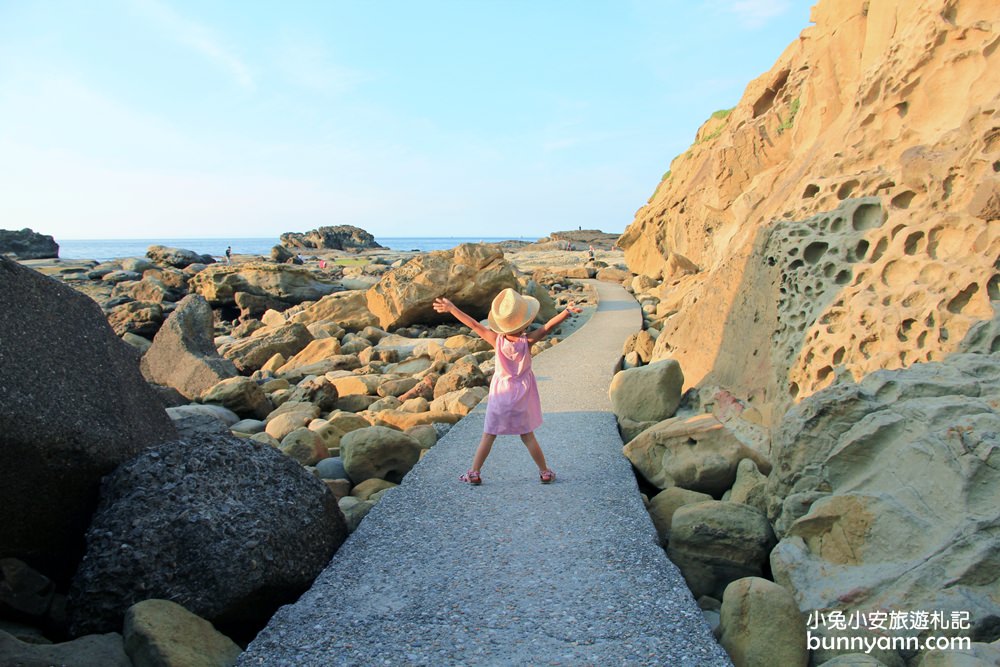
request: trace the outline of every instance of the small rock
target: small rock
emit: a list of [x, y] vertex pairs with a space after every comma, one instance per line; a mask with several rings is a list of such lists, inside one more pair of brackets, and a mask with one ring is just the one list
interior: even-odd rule
[[212, 624], [170, 600], [150, 599], [138, 603], [129, 608], [125, 615], [124, 630], [125, 649], [134, 667], [229, 667], [235, 664], [242, 649], [230, 639], [216, 630]]

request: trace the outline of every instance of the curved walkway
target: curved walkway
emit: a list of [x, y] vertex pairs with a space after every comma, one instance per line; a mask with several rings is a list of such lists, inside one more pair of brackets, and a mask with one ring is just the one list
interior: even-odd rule
[[583, 327], [534, 361], [546, 421], [537, 433], [549, 463], [559, 476], [553, 485], [539, 485], [536, 469], [518, 437], [500, 436], [483, 470], [484, 485], [472, 488], [456, 479], [468, 466], [483, 429], [483, 406], [458, 423], [370, 513], [299, 602], [282, 608], [242, 655], [237, 665], [299, 666], [364, 665], [731, 665], [728, 658], [713, 638], [679, 572], [656, 543], [656, 534], [644, 509], [610, 409], [607, 388], [624, 340], [642, 325], [636, 302], [619, 286], [591, 281], [598, 289], [599, 307]]

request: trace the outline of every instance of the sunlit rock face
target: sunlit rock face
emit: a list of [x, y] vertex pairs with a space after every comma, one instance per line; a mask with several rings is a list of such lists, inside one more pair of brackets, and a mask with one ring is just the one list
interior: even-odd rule
[[649, 319], [661, 332], [652, 359], [675, 358], [681, 363], [688, 386], [724, 386], [759, 408], [766, 422], [775, 420], [790, 405], [844, 377], [858, 379], [871, 372], [940, 359], [959, 349], [973, 324], [993, 317], [993, 300], [1000, 298], [1000, 279], [994, 265], [1000, 246], [1000, 73], [1000, 4], [989, 0], [949, 2], [943, 0], [821, 1], [813, 8], [813, 26], [806, 28], [769, 71], [749, 85], [735, 109], [715, 115], [701, 128], [691, 149], [674, 160], [670, 170], [620, 239], [630, 270], [656, 280], [644, 294], [656, 304]]

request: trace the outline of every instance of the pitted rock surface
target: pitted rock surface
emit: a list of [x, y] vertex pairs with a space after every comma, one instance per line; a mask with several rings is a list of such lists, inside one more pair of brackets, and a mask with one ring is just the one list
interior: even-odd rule
[[[690, 150], [678, 157], [620, 240], [630, 270], [663, 282], [642, 292], [639, 300], [650, 302], [649, 324], [661, 331], [653, 357], [679, 360], [688, 387], [723, 386], [753, 404], [771, 426], [795, 403], [848, 375], [856, 381], [874, 371], [940, 360], [957, 350], [972, 326], [991, 317], [1000, 292], [1000, 275], [995, 267], [1000, 241], [1000, 62], [996, 26], [1000, 24], [1000, 2], [923, 0], [870, 3], [823, 0], [812, 7], [812, 22], [767, 72], [749, 84], [735, 108], [718, 112], [701, 127]], [[698, 272], [680, 276], [673, 268], [680, 256], [689, 260]]]

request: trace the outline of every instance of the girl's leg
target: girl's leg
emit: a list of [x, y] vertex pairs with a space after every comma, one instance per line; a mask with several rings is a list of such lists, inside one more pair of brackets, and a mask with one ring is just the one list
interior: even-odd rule
[[493, 444], [497, 436], [493, 434], [484, 433], [475, 453], [471, 469], [475, 471], [479, 472], [486, 459], [489, 455]]
[[538, 440], [533, 432], [529, 432], [520, 436], [528, 451], [534, 461], [541, 472], [548, 469], [544, 455], [540, 447]]

